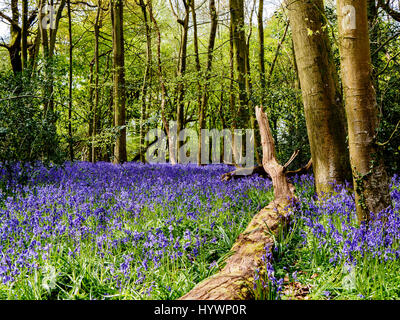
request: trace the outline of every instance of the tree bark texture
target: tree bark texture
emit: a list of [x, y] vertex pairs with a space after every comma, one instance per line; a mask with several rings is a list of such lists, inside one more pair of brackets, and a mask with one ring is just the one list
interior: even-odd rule
[[139, 0], [139, 4], [141, 8], [145, 25], [146, 43], [146, 67], [144, 76], [143, 80], [141, 96], [142, 101], [141, 108], [140, 121], [139, 144], [139, 153], [141, 162], [145, 162], [145, 134], [146, 126], [144, 125], [144, 121], [147, 115], [147, 97], [148, 87], [151, 82], [152, 60], [152, 49], [151, 28], [148, 20], [147, 6], [151, 6], [150, 0], [149, 0], [147, 4], [142, 0]]
[[389, 180], [380, 153], [376, 144], [376, 134], [378, 127], [378, 114], [375, 90], [373, 85], [367, 13], [367, 2], [363, 0], [338, 0], [337, 4], [339, 31], [339, 45], [341, 60], [341, 68], [348, 127], [350, 159], [353, 175], [357, 213], [360, 222], [369, 219], [370, 212], [376, 213], [390, 206]]
[[206, 111], [208, 100], [208, 82], [211, 77], [211, 73], [213, 58], [213, 54], [215, 43], [217, 29], [218, 23], [218, 16], [216, 10], [215, 0], [209, 0], [209, 8], [211, 20], [211, 26], [208, 45], [207, 58], [206, 68], [205, 81], [202, 92], [201, 102], [199, 110], [199, 131], [198, 160], [198, 164], [201, 165], [202, 141], [202, 130], [205, 126], [205, 121]]
[[100, 67], [99, 58], [99, 39], [100, 31], [102, 24], [102, 0], [98, 0], [97, 5], [96, 19], [95, 20], [94, 29], [95, 45], [94, 52], [95, 74], [94, 79], [95, 83], [94, 94], [94, 104], [92, 110], [93, 120], [92, 118], [93, 123], [92, 151], [92, 158], [91, 160], [94, 164], [100, 157], [100, 149], [97, 145], [96, 140], [100, 132], [100, 119], [99, 100], [100, 96], [99, 83], [99, 65]]
[[318, 193], [329, 192], [333, 189], [333, 183], [341, 183], [351, 178], [348, 153], [346, 146], [346, 131], [345, 113], [336, 70], [331, 55], [329, 40], [323, 26], [323, 16], [324, 8], [322, 0], [287, 0], [286, 5], [291, 27], [295, 53], [303, 99], [306, 122], [312, 157], [316, 188]]
[[161, 106], [160, 106], [163, 125], [167, 134], [168, 142], [169, 159], [170, 163], [174, 165], [177, 164], [174, 142], [170, 130], [168, 120], [166, 114], [166, 107], [167, 91], [163, 74], [162, 62], [161, 57], [161, 35], [159, 27], [157, 21], [154, 17], [151, 0], [149, 3], [149, 12], [150, 18], [152, 22], [157, 35], [157, 63], [158, 75], [161, 88]]
[[124, 54], [123, 18], [123, 11], [124, 7], [123, 0], [112, 0], [111, 4], [112, 8], [113, 36], [113, 57], [114, 79], [114, 107], [115, 125], [118, 129], [118, 133], [114, 150], [114, 163], [123, 163], [127, 161], [126, 140], [126, 115], [125, 104], [126, 100], [125, 89], [125, 77]]

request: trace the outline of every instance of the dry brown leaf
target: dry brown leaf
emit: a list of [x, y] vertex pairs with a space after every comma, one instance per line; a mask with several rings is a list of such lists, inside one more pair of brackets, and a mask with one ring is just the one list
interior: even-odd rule
[[285, 275], [284, 280], [284, 282], [289, 282], [290, 280], [288, 275]]

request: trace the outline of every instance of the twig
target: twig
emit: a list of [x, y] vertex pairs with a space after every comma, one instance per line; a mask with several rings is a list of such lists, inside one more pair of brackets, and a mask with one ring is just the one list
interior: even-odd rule
[[391, 141], [398, 129], [400, 125], [400, 120], [399, 120], [395, 128], [390, 137], [387, 141], [383, 143], [377, 142], [376, 144], [379, 146], [383, 146], [387, 145]]
[[285, 172], [290, 165], [296, 158], [299, 155], [300, 151], [301, 150], [296, 150], [288, 161], [284, 166], [284, 167]]

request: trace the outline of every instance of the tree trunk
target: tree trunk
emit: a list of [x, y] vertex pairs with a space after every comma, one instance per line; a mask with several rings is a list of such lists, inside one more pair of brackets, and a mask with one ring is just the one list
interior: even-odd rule
[[27, 67], [28, 57], [28, 47], [27, 43], [28, 35], [28, 0], [22, 0], [22, 20], [21, 37], [21, 41], [22, 61], [22, 66], [24, 70]]
[[199, 48], [198, 31], [197, 16], [196, 12], [195, 1], [194, 0], [190, 2], [190, 6], [192, 15], [193, 33], [194, 57], [195, 55], [195, 65], [197, 73], [197, 90], [198, 88], [197, 97], [198, 109], [200, 108], [201, 102], [201, 96], [202, 98], [200, 81], [201, 73], [201, 67], [199, 53]]
[[94, 73], [93, 69], [94, 65], [94, 61], [92, 61], [89, 66], [90, 70], [89, 87], [88, 102], [89, 106], [88, 133], [88, 156], [87, 161], [92, 161], [92, 160], [93, 154], [92, 156], [93, 150], [92, 146], [93, 140], [93, 102], [92, 104], [94, 89], [93, 83]]
[[20, 14], [18, 7], [18, 0], [12, 0], [11, 3], [12, 22], [10, 28], [10, 33], [11, 37], [10, 42], [8, 49], [11, 63], [14, 74], [20, 73], [23, 69], [21, 55], [21, 29], [18, 24]]
[[258, 27], [259, 49], [259, 57], [260, 79], [261, 95], [260, 99], [261, 105], [265, 105], [266, 89], [266, 79], [265, 74], [266, 70], [265, 65], [265, 54], [264, 35], [263, 16], [264, 4], [264, 0], [259, 0], [259, 5], [257, 18], [258, 22]]
[[72, 128], [72, 124], [73, 92], [73, 87], [72, 89], [73, 81], [73, 44], [72, 25], [71, 4], [70, 0], [68, 0], [67, 4], [68, 18], [68, 23], [69, 45], [69, 90], [68, 113], [68, 135], [69, 153], [70, 161], [72, 162], [74, 161], [73, 138]]
[[102, 24], [102, 0], [98, 0], [97, 7], [96, 17], [94, 27], [95, 48], [94, 49], [94, 79], [95, 83], [94, 92], [93, 117], [93, 122], [92, 153], [92, 158], [91, 160], [94, 164], [100, 157], [100, 148], [96, 145], [98, 144], [96, 140], [100, 132], [100, 121], [99, 100], [100, 96], [99, 87], [99, 37], [100, 31]]
[[[184, 114], [184, 103], [185, 89], [183, 77], [185, 76], [187, 67], [187, 48], [189, 27], [190, 9], [190, 4], [192, 0], [184, 0], [185, 14], [184, 20], [177, 19], [178, 23], [182, 26], [182, 33], [180, 53], [180, 58], [178, 68], [178, 76], [179, 82], [177, 88], [176, 94], [177, 98], [176, 105], [177, 129], [178, 134], [183, 130], [185, 121]], [[177, 160], [179, 163], [179, 150], [181, 146], [181, 143], [178, 138], [176, 147], [178, 151], [178, 156]]]
[[149, 14], [154, 26], [157, 36], [157, 65], [158, 73], [161, 89], [161, 115], [163, 124], [168, 138], [169, 160], [171, 164], [175, 165], [177, 162], [173, 138], [171, 134], [168, 121], [166, 115], [165, 108], [166, 104], [167, 92], [163, 75], [161, 55], [161, 35], [159, 27], [153, 13], [152, 6], [151, 2], [149, 2]]
[[[48, 97], [48, 98], [44, 105], [44, 113], [46, 118], [49, 112], [54, 113], [54, 75], [53, 71], [52, 60], [54, 53], [56, 41], [57, 34], [60, 20], [62, 16], [62, 12], [66, 4], [66, 0], [61, 0], [56, 12], [56, 16], [52, 19], [49, 18], [49, 23], [54, 22], [54, 25], [50, 26], [44, 26], [45, 16], [43, 10], [46, 6], [46, 0], [40, 0], [39, 5], [39, 25], [41, 37], [43, 52], [45, 63], [44, 69], [46, 78], [46, 83], [44, 87], [44, 95]], [[48, 27], [50, 29], [49, 34], [47, 31]]]
[[287, 224], [288, 205], [295, 199], [294, 188], [288, 181], [285, 172], [288, 165], [282, 166], [277, 162], [274, 142], [271, 133], [267, 116], [260, 108], [256, 108], [256, 115], [260, 128], [263, 151], [263, 167], [272, 179], [275, 199], [270, 204], [254, 217], [244, 232], [239, 236], [232, 249], [232, 255], [226, 260], [226, 265], [221, 271], [197, 285], [187, 294], [180, 299], [183, 300], [229, 300], [250, 299], [253, 295], [252, 290], [255, 271], [257, 268], [262, 276], [265, 271], [265, 262], [262, 258], [266, 250], [271, 250], [274, 243], [274, 239], [270, 232], [277, 234], [281, 225]]
[[114, 152], [114, 163], [119, 164], [127, 161], [126, 138], [126, 115], [125, 104], [126, 100], [125, 83], [124, 49], [123, 20], [123, 11], [124, 7], [123, 0], [111, 0], [112, 13], [113, 35], [113, 58], [114, 80], [114, 107], [115, 125], [118, 131]]
[[377, 213], [391, 205], [389, 186], [389, 180], [380, 153], [376, 144], [376, 135], [378, 127], [378, 114], [375, 91], [373, 85], [372, 76], [370, 47], [368, 31], [367, 4], [365, 0], [338, 0], [337, 4], [339, 31], [339, 46], [341, 58], [341, 68], [349, 133], [349, 141], [350, 159], [353, 170], [353, 179], [354, 183], [357, 213], [360, 222], [369, 219], [370, 212]]
[[230, 68], [230, 78], [229, 97], [229, 101], [230, 109], [232, 120], [232, 130], [233, 130], [238, 127], [237, 126], [236, 107], [236, 99], [234, 91], [235, 87], [234, 78], [234, 46], [233, 42], [234, 40], [233, 27], [233, 23], [232, 19], [230, 19], [229, 38], [229, 43], [230, 45], [229, 50], [229, 54], [230, 60], [229, 58]]
[[216, 11], [215, 0], [209, 0], [209, 9], [211, 20], [211, 26], [208, 45], [207, 58], [205, 81], [203, 88], [203, 94], [202, 92], [201, 102], [199, 110], [199, 131], [198, 160], [198, 164], [201, 165], [202, 141], [202, 130], [205, 126], [205, 119], [206, 111], [208, 100], [208, 83], [211, 77], [212, 64], [213, 60], [213, 54], [215, 43], [217, 29], [218, 23], [218, 16]]
[[[244, 6], [244, 0], [230, 0], [229, 2], [231, 19], [232, 37], [233, 50], [235, 59], [236, 75], [236, 80], [239, 92], [238, 95], [238, 101], [235, 107], [234, 119], [232, 127], [232, 131], [236, 129], [242, 129], [248, 126], [249, 122], [251, 125], [251, 112], [249, 112], [249, 99], [250, 83], [249, 74], [248, 53], [249, 53], [245, 35]], [[238, 152], [240, 149], [234, 135], [233, 136], [232, 146], [234, 162], [237, 163], [241, 156]], [[244, 143], [244, 139], [242, 139], [242, 143]]]
[[[146, 117], [147, 111], [147, 101], [146, 103], [147, 95], [147, 88], [150, 82], [151, 78], [151, 74], [152, 66], [151, 67], [152, 59], [151, 36], [151, 30], [148, 21], [146, 4], [143, 0], [139, 0], [139, 4], [141, 8], [145, 25], [146, 43], [146, 67], [144, 76], [143, 80], [141, 96], [142, 100], [140, 120], [139, 146], [139, 159], [141, 162], [145, 162], [145, 149], [146, 151], [145, 142], [145, 130], [144, 121]], [[150, 6], [151, 0], [149, 0], [148, 6]]]
[[312, 157], [316, 188], [318, 193], [329, 192], [333, 189], [333, 183], [342, 183], [351, 176], [346, 141], [346, 130], [344, 109], [339, 85], [335, 67], [331, 56], [329, 40], [323, 26], [323, 15], [324, 9], [322, 0], [305, 1], [307, 0], [296, 1], [288, 0], [286, 4], [291, 26], [296, 59], [302, 92], [308, 134]]
[[230, 9], [233, 32], [233, 41], [237, 75], [237, 81], [239, 89], [239, 98], [237, 110], [237, 128], [244, 128], [248, 123], [249, 118], [248, 101], [248, 85], [245, 83], [249, 80], [246, 79], [248, 69], [247, 67], [248, 53], [244, 27], [244, 0], [230, 0]]

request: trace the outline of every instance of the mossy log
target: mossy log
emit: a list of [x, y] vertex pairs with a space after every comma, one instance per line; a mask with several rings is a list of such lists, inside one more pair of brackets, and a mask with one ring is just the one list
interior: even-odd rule
[[253, 298], [253, 285], [255, 270], [258, 269], [260, 274], [264, 274], [265, 264], [261, 257], [266, 253], [265, 247], [272, 249], [274, 242], [271, 232], [276, 234], [281, 226], [287, 223], [287, 211], [283, 208], [289, 203], [280, 203], [272, 202], [255, 216], [250, 223], [247, 228], [239, 237], [231, 250], [234, 254], [228, 258], [225, 266], [221, 271], [197, 285], [187, 294], [179, 300], [249, 300]]

